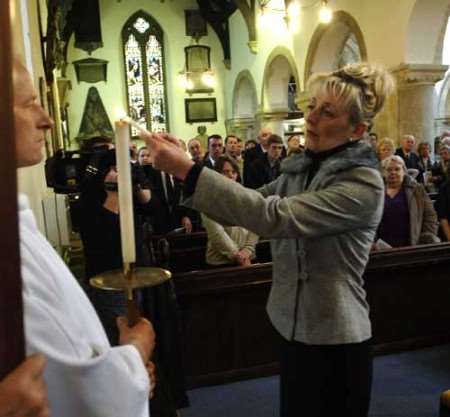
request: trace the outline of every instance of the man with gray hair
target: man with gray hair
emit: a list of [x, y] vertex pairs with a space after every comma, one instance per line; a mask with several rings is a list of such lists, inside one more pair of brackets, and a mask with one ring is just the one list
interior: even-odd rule
[[188, 150], [192, 160], [196, 163], [202, 163], [204, 157], [204, 153], [201, 144], [199, 140], [195, 138], [193, 138], [188, 141]]
[[403, 159], [408, 170], [417, 170], [417, 172], [410, 171], [408, 172], [413, 172], [417, 175], [415, 179], [419, 182], [423, 182], [423, 172], [421, 168], [419, 156], [414, 152], [414, 149], [416, 142], [415, 136], [407, 134], [402, 137], [400, 141], [400, 147], [396, 149], [395, 155], [399, 156]]

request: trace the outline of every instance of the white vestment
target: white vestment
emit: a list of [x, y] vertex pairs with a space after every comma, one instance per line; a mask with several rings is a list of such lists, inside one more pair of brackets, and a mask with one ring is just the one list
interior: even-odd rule
[[45, 378], [48, 388], [50, 415], [57, 417], [145, 417], [149, 415], [148, 395], [149, 391], [148, 375], [137, 349], [131, 345], [111, 347], [93, 306], [65, 264], [37, 228], [33, 214], [29, 207], [26, 197], [19, 196], [20, 243], [23, 286], [24, 318], [27, 354], [39, 352], [46, 356], [48, 361], [45, 373]]

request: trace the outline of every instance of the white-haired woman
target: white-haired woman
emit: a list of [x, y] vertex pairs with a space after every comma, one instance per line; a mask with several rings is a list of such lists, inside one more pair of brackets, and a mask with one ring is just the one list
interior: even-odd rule
[[432, 203], [423, 186], [416, 181], [407, 174], [407, 168], [403, 159], [399, 156], [394, 155], [386, 158], [382, 161], [383, 173], [386, 182], [384, 210], [382, 220], [379, 226], [376, 239], [380, 239], [393, 247], [399, 247], [438, 242], [437, 231], [438, 225], [437, 216]]
[[306, 152], [286, 159], [282, 165], [282, 173], [277, 180], [257, 190], [249, 190], [210, 170], [202, 169], [186, 159], [172, 137], [154, 134], [146, 138], [154, 156], [156, 165], [185, 181], [185, 193], [190, 197], [186, 203], [222, 224], [241, 226], [261, 236], [272, 238], [273, 282], [267, 308], [271, 321], [281, 337], [281, 416], [328, 416], [365, 417], [368, 411], [372, 373], [371, 344], [371, 326], [362, 277], [382, 211], [384, 187], [377, 160], [372, 148], [361, 140], [373, 118], [382, 108], [387, 94], [393, 85], [392, 78], [385, 70], [362, 63], [345, 66], [340, 71], [312, 76], [308, 84], [311, 99], [306, 120]]

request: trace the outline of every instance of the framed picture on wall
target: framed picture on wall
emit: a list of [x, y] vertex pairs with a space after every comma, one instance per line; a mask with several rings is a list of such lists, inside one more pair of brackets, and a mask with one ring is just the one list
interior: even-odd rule
[[185, 115], [187, 123], [206, 122], [213, 122], [217, 121], [216, 98], [189, 98], [185, 100]]

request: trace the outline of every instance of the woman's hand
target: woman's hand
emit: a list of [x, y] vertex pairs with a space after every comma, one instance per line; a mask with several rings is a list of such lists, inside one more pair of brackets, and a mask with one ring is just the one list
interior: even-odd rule
[[241, 250], [237, 252], [235, 256], [236, 260], [237, 263], [242, 266], [250, 266], [251, 264], [251, 257], [250, 252], [245, 249], [241, 249]]
[[194, 164], [194, 162], [190, 160], [180, 145], [179, 141], [174, 137], [165, 133], [141, 133], [140, 137], [145, 140], [150, 150], [153, 157], [153, 166], [157, 169], [170, 174], [183, 181], [184, 181], [189, 171]]

